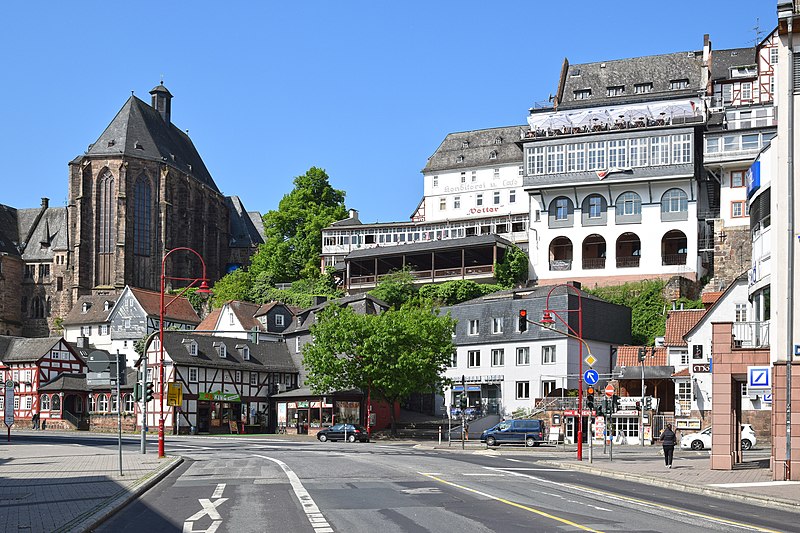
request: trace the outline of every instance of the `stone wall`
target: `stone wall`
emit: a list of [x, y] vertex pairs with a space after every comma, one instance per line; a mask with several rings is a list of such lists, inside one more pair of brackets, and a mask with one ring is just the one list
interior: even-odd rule
[[680, 276], [673, 276], [668, 280], [664, 290], [664, 297], [669, 302], [675, 301], [681, 298], [695, 300], [700, 297], [700, 283], [696, 281]]
[[[92, 413], [89, 418], [91, 431], [108, 432], [117, 432], [118, 426], [117, 414], [106, 414]], [[122, 413], [122, 431], [125, 433], [136, 432], [137, 427], [135, 414], [130, 413]]]
[[714, 259], [713, 276], [708, 285], [713, 290], [723, 290], [733, 282], [737, 277], [750, 268], [751, 262], [752, 243], [749, 226], [742, 226], [726, 227], [723, 220], [719, 219], [714, 221]]
[[21, 296], [22, 296], [21, 287], [24, 271], [24, 264], [19, 257], [7, 255], [0, 255], [0, 335], [21, 335], [22, 329]]

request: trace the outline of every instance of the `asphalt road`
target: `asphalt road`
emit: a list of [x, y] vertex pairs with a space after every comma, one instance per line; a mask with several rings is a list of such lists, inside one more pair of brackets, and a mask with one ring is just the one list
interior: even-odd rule
[[184, 455], [185, 463], [143, 496], [96, 530], [104, 532], [272, 532], [376, 532], [593, 531], [680, 532], [735, 531], [800, 531], [800, 514], [770, 509], [570, 471], [559, 470], [537, 464], [537, 460], [557, 458], [553, 449], [544, 447], [516, 455], [416, 449], [407, 445], [300, 442], [266, 438], [239, 440], [170, 437], [169, 452]]

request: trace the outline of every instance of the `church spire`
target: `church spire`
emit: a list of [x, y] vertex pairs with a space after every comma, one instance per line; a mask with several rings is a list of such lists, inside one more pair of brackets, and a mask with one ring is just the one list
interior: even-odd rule
[[160, 84], [151, 90], [150, 93], [152, 95], [151, 106], [158, 111], [164, 121], [168, 123], [171, 121], [171, 103], [172, 95], [164, 85], [162, 80]]

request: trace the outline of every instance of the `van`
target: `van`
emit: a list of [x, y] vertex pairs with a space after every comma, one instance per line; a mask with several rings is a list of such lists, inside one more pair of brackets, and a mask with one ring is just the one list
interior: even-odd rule
[[481, 442], [485, 442], [489, 446], [498, 446], [502, 444], [524, 444], [529, 447], [537, 446], [544, 440], [545, 432], [545, 426], [544, 421], [536, 419], [515, 419], [504, 421], [485, 431], [481, 435]]

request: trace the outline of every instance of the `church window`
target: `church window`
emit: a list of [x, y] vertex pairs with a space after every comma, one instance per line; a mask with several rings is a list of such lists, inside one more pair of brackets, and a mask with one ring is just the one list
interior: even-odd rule
[[149, 181], [145, 175], [140, 175], [136, 182], [134, 196], [134, 252], [136, 255], [149, 257], [151, 254], [151, 190]]
[[99, 178], [98, 189], [99, 221], [98, 228], [98, 241], [97, 248], [98, 252], [97, 283], [106, 286], [112, 282], [113, 258], [116, 237], [115, 232], [116, 215], [115, 210], [114, 176], [107, 171]]

